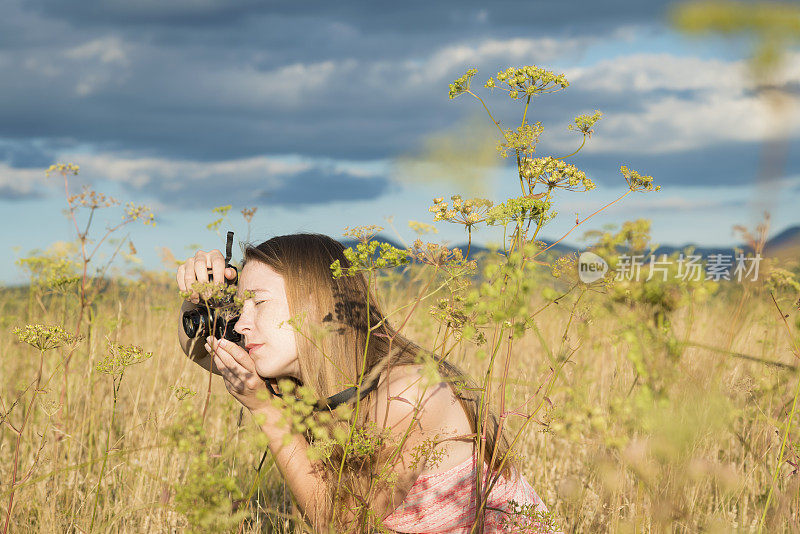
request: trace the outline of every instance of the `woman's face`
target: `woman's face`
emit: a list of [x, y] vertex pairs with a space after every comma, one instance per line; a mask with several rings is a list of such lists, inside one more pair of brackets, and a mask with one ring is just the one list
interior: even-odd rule
[[234, 330], [242, 335], [246, 347], [254, 362], [257, 373], [264, 378], [280, 378], [289, 376], [300, 379], [300, 372], [294, 328], [286, 322], [291, 318], [283, 277], [265, 264], [251, 260], [246, 263], [242, 270], [239, 281], [238, 290], [240, 298], [246, 290], [252, 292], [252, 296], [245, 301]]

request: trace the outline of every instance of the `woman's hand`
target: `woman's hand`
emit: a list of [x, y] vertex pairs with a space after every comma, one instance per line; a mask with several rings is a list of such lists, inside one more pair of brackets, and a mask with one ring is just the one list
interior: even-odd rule
[[[190, 291], [195, 282], [201, 282], [205, 283], [209, 281], [209, 271], [210, 269], [214, 282], [221, 283], [225, 279], [233, 280], [236, 276], [236, 270], [225, 266], [225, 258], [219, 250], [214, 250], [207, 253], [199, 249], [195, 254], [178, 267], [176, 275], [176, 280], [180, 291]], [[196, 304], [199, 300], [199, 294], [193, 293], [189, 299]]]
[[209, 335], [205, 347], [208, 352], [213, 354], [213, 362], [222, 376], [227, 390], [235, 398], [244, 406], [254, 413], [270, 407], [269, 397], [271, 396], [262, 378], [257, 374], [253, 360], [247, 351], [229, 340], [215, 338]]

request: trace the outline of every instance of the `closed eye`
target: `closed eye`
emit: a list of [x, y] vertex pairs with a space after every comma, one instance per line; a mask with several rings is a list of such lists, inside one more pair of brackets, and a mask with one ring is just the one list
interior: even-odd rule
[[258, 305], [269, 301], [267, 300], [261, 300], [263, 301], [254, 302], [254, 305], [258, 306]]

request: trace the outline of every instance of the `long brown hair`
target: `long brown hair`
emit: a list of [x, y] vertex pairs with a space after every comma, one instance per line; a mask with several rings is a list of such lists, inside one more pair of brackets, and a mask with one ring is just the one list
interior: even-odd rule
[[[360, 378], [367, 377], [361, 384], [368, 384], [370, 376], [385, 378], [386, 370], [394, 367], [418, 364], [425, 351], [392, 327], [384, 317], [375, 294], [368, 290], [367, 281], [361, 273], [334, 278], [330, 266], [337, 259], [345, 270], [350, 264], [343, 252], [345, 247], [336, 240], [321, 234], [302, 233], [274, 237], [256, 246], [245, 246], [243, 262], [257, 261], [267, 265], [284, 278], [290, 313], [301, 321], [300, 325], [295, 323], [299, 363], [303, 385], [310, 387], [318, 398], [324, 399], [358, 383]], [[479, 433], [478, 422], [479, 397], [474, 382], [457, 367], [448, 361], [437, 359], [439, 374], [450, 384], [460, 401], [474, 433]], [[495, 472], [509, 449], [509, 442], [504, 432], [497, 437], [498, 423], [494, 412], [489, 412], [485, 464], [492, 465], [492, 453], [496, 444], [498, 448], [492, 467]], [[366, 424], [369, 410], [361, 410], [356, 424]], [[511, 461], [507, 459], [501, 472], [507, 475], [512, 467]], [[374, 402], [374, 392], [365, 398], [367, 403]]]

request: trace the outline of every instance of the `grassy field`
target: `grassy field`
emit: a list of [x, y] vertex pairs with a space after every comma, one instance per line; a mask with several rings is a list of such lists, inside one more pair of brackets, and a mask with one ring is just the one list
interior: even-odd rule
[[[796, 292], [774, 287], [785, 324], [765, 285], [726, 284], [702, 298], [695, 293], [673, 309], [659, 312], [645, 299], [618, 299], [608, 292], [574, 290], [554, 303], [546, 295], [569, 285], [546, 276], [531, 298], [531, 309], [546, 308], [512, 350], [508, 388], [512, 406], [524, 405], [531, 417], [515, 446], [522, 471], [556, 515], [565, 532], [757, 532], [763, 515], [763, 532], [799, 532], [800, 524], [800, 474], [796, 473], [800, 441], [795, 404], [798, 378], [791, 346], [798, 343]], [[200, 531], [287, 532], [292, 528], [290, 497], [268, 455], [258, 475], [264, 447], [254, 422], [227, 393], [218, 377], [212, 382], [206, 421], [199, 420], [208, 393], [209, 375], [182, 355], [176, 341], [176, 318], [180, 301], [169, 275], [149, 275], [142, 282], [113, 282], [102, 294], [82, 328], [83, 342], [42, 352], [17, 340], [11, 329], [31, 324], [62, 325], [68, 332], [76, 327], [76, 297], [28, 287], [0, 292], [0, 321], [5, 335], [0, 338], [0, 417], [0, 499], [4, 525], [14, 479], [15, 485], [8, 532], [167, 532]], [[439, 326], [423, 304], [404, 331], [423, 346], [433, 345]], [[476, 345], [465, 343], [454, 348], [451, 358], [475, 375], [483, 374], [487, 362], [476, 355]], [[395, 281], [385, 284], [384, 300], [388, 311], [416, 291]], [[110, 369], [109, 351], [119, 364], [122, 352], [129, 358], [122, 374]], [[512, 429], [520, 429], [525, 417], [510, 417]], [[62, 362], [72, 353], [65, 384]], [[124, 348], [136, 344], [152, 356]], [[35, 381], [41, 360], [43, 367], [38, 390]], [[794, 426], [786, 433], [790, 413], [794, 413]]]

